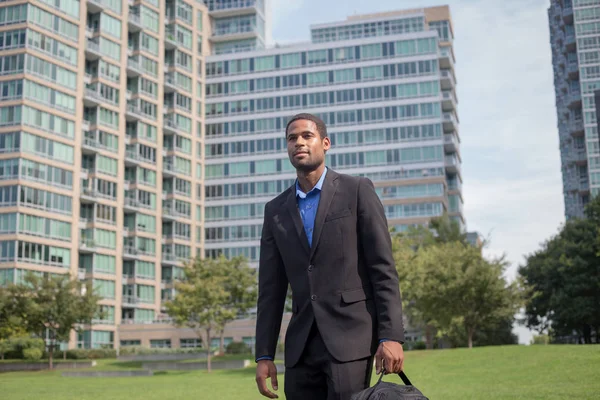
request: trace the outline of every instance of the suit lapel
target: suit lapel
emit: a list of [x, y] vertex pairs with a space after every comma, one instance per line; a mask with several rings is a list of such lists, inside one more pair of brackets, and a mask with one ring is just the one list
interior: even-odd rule
[[297, 203], [296, 198], [295, 185], [290, 191], [290, 193], [286, 202], [286, 207], [290, 214], [292, 221], [301, 243], [303, 248], [307, 254], [311, 251], [310, 250], [308, 242], [308, 238], [304, 229], [303, 223], [300, 214]]
[[338, 182], [338, 174], [329, 169], [325, 177], [323, 184], [315, 221], [312, 244], [310, 252], [311, 259], [318, 245], [324, 222], [337, 188]]

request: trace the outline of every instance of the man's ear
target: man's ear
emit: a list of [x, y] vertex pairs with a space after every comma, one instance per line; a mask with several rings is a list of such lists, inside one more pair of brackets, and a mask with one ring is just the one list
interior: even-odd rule
[[324, 150], [325, 151], [329, 150], [331, 147], [331, 142], [329, 137], [325, 137], [322, 141], [323, 142]]

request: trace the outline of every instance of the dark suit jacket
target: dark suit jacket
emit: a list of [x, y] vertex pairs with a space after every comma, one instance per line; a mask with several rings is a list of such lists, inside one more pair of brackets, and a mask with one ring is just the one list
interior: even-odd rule
[[315, 221], [312, 248], [308, 243], [297, 204], [295, 186], [289, 188], [266, 205], [260, 252], [258, 312], [256, 324], [256, 356], [275, 356], [288, 284], [291, 284], [293, 314], [287, 330], [285, 344], [285, 365], [291, 368], [299, 361], [314, 319], [329, 352], [337, 361], [346, 362], [368, 357], [375, 354], [380, 338], [404, 342], [404, 334], [398, 276], [395, 268], [387, 222], [382, 205], [370, 180], [337, 173], [329, 169], [325, 178]]

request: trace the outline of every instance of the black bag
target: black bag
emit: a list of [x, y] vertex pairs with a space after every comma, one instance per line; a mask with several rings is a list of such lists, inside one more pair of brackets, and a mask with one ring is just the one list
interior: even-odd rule
[[353, 395], [350, 400], [430, 400], [417, 389], [413, 386], [407, 376], [402, 371], [398, 374], [404, 383], [404, 386], [399, 385], [387, 382], [381, 382], [385, 372], [382, 371], [381, 375], [377, 383], [373, 386]]

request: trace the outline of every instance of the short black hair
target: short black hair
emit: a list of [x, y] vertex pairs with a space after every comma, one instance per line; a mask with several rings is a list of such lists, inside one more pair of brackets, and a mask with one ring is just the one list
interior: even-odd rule
[[325, 124], [323, 120], [316, 116], [312, 114], [308, 113], [301, 113], [293, 116], [288, 122], [286, 126], [285, 135], [287, 139], [288, 130], [289, 126], [295, 121], [300, 120], [308, 120], [314, 122], [321, 137], [321, 139], [328, 137], [327, 133], [327, 129]]

